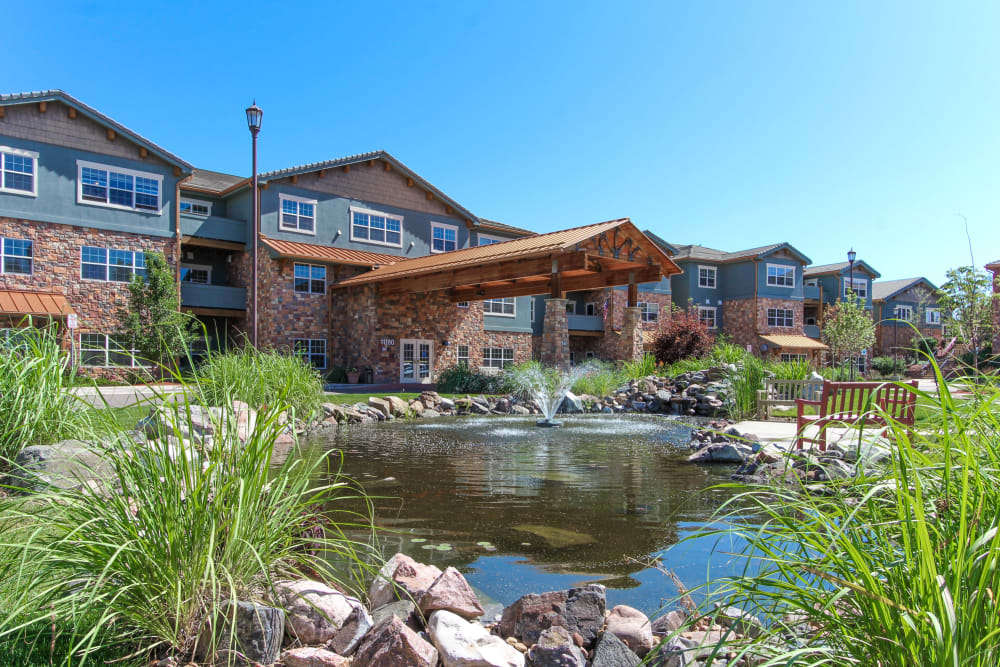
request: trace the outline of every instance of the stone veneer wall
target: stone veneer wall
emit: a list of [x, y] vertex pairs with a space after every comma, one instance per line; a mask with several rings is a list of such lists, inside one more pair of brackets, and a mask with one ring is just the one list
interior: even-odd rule
[[[729, 300], [723, 301], [722, 312], [722, 331], [730, 337], [733, 343], [742, 346], [750, 345], [756, 354], [761, 354], [761, 345], [765, 343], [759, 336], [764, 335], [789, 335], [804, 336], [804, 305], [802, 301], [764, 297]], [[793, 327], [772, 327], [767, 325], [767, 312], [768, 308], [781, 308], [793, 310]], [[768, 356], [778, 353], [769, 347]]]
[[[79, 327], [76, 331], [77, 342], [81, 333], [115, 333], [120, 324], [118, 310], [127, 306], [128, 292], [127, 283], [81, 280], [81, 246], [88, 245], [125, 250], [158, 251], [163, 253], [170, 267], [177, 266], [177, 240], [168, 237], [150, 236], [14, 218], [0, 217], [0, 236], [33, 241], [33, 275], [0, 274], [0, 289], [46, 292], [57, 292], [65, 295], [79, 319]], [[128, 375], [129, 369], [85, 367], [83, 371], [92, 376], [120, 379]], [[64, 348], [70, 349], [69, 331], [61, 326], [60, 331]]]
[[541, 352], [541, 364], [548, 366], [553, 366], [565, 369], [569, 367], [569, 339], [566, 307], [567, 299], [550, 298], [545, 300]]
[[618, 359], [626, 361], [633, 361], [641, 359], [644, 353], [642, 333], [641, 309], [637, 308], [625, 308], [623, 326], [619, 341]]
[[943, 333], [940, 326], [927, 327], [923, 326], [918, 327], [919, 335], [907, 326], [903, 325], [895, 327], [891, 324], [878, 323], [876, 327], [876, 344], [873, 352], [873, 356], [890, 356], [895, 353], [906, 354], [914, 347], [914, 339], [920, 337], [931, 337], [941, 342], [943, 338]]
[[582, 363], [586, 361], [588, 352], [593, 353], [594, 357], [599, 359], [602, 358], [601, 347], [602, 336], [584, 336], [569, 334], [569, 350], [575, 363]]

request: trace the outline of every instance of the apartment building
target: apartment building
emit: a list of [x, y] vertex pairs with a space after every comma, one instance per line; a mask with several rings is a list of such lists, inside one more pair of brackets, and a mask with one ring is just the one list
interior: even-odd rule
[[938, 288], [924, 277], [873, 282], [872, 287], [873, 314], [876, 324], [876, 338], [875, 355], [907, 355], [914, 346], [914, 339], [920, 337], [932, 337], [940, 342], [943, 337], [942, 315], [937, 296]]

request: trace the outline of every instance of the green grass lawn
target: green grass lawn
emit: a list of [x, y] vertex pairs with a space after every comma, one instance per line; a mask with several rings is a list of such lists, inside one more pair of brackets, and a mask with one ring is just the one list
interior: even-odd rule
[[[927, 399], [922, 396], [918, 396], [915, 412], [915, 424], [918, 425], [922, 422], [937, 417], [933, 409], [933, 402]], [[797, 415], [797, 411], [795, 407], [789, 408], [772, 408], [772, 416], [776, 418], [786, 418], [795, 419]], [[816, 415], [818, 412], [818, 408], [813, 406], [806, 406], [804, 411], [806, 415]]]

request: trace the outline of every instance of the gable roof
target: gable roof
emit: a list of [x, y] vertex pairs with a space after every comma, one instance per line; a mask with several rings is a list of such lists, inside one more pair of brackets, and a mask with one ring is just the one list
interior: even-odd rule
[[265, 237], [261, 235], [261, 242], [268, 247], [283, 257], [350, 265], [374, 267], [393, 263], [406, 258], [400, 256], [350, 249], [303, 243]]
[[[802, 272], [805, 277], [819, 275], [841, 273], [850, 269], [850, 262], [845, 261], [836, 263], [808, 267]], [[867, 271], [875, 280], [882, 275], [868, 264], [862, 260], [857, 260], [854, 264], [856, 269]]]
[[92, 120], [100, 124], [113, 129], [119, 134], [126, 137], [135, 143], [145, 148], [168, 163], [178, 167], [185, 171], [191, 171], [193, 166], [179, 157], [125, 126], [61, 90], [56, 89], [42, 91], [5, 94], [0, 94], [0, 106], [10, 106], [36, 102], [46, 102], [53, 101], [60, 102], [75, 109]]
[[384, 160], [403, 173], [421, 187], [449, 205], [475, 225], [480, 225], [480, 219], [420, 176], [388, 152], [381, 150], [369, 152], [325, 161], [306, 164], [262, 173], [258, 175], [258, 181], [262, 184], [273, 180], [291, 177], [321, 170], [353, 165], [374, 160]]
[[656, 234], [647, 229], [642, 232], [661, 247], [664, 251], [670, 255], [677, 255], [678, 251], [677, 247], [669, 243]]
[[520, 235], [534, 235], [536, 232], [495, 221], [480, 218], [479, 222], [479, 226], [487, 230], [492, 230], [517, 234]]
[[244, 177], [203, 169], [194, 169], [191, 177], [181, 184], [181, 189], [197, 191], [213, 194], [222, 194], [248, 183], [249, 179]]
[[698, 245], [676, 245], [677, 254], [673, 259], [678, 260], [700, 260], [718, 263], [728, 263], [741, 261], [754, 258], [761, 259], [782, 250], [787, 250], [796, 257], [804, 264], [809, 264], [812, 260], [786, 241], [753, 248], [730, 252]]
[[924, 283], [933, 292], [937, 292], [937, 287], [925, 278], [921, 277], [873, 282], [872, 287], [872, 296], [873, 300], [882, 301], [893, 297], [919, 284]]
[[992, 271], [996, 271], [1000, 270], [1000, 259], [997, 260], [986, 265], [985, 268]]
[[[341, 281], [337, 286], [347, 286], [434, 273], [490, 263], [544, 256], [569, 250], [593, 237], [626, 225], [641, 236], [641, 232], [626, 218], [614, 220], [553, 232], [520, 238], [494, 244], [478, 246], [402, 260], [390, 265], [382, 266], [372, 271]], [[649, 243], [651, 247], [660, 253], [659, 262], [666, 276], [682, 272], [655, 243]]]

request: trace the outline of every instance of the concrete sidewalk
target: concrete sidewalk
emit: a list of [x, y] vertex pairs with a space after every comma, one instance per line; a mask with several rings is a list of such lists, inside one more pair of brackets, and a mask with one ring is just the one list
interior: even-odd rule
[[158, 395], [178, 393], [181, 385], [161, 384], [159, 385], [107, 386], [97, 387], [79, 387], [72, 389], [73, 393], [91, 406], [101, 408], [107, 407], [116, 408], [127, 407], [153, 398]]

